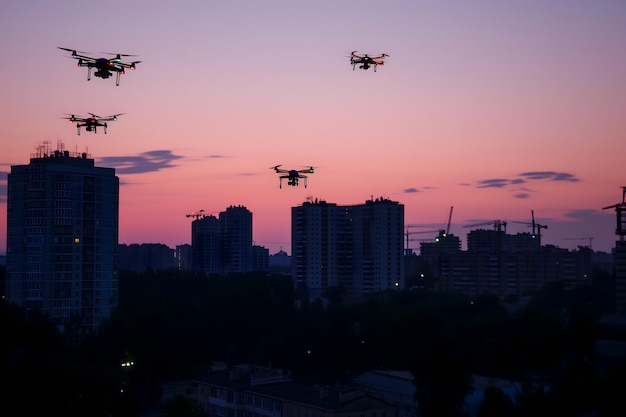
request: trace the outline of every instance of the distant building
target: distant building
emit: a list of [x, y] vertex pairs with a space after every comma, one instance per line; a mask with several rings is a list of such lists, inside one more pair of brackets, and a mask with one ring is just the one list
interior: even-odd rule
[[279, 369], [267, 368], [248, 365], [240, 365], [229, 369], [210, 372], [206, 375], [193, 380], [187, 395], [202, 405], [204, 412], [212, 416], [287, 417], [397, 417], [397, 407], [352, 386], [331, 386], [311, 385], [292, 382], [288, 376]]
[[24, 307], [26, 313], [43, 312], [54, 322], [61, 326], [69, 323], [71, 317], [78, 317], [83, 330], [95, 330], [101, 322], [109, 317], [118, 300], [117, 280], [118, 264], [119, 180], [113, 168], [96, 167], [93, 160], [86, 153], [74, 154], [59, 148], [53, 152], [45, 142], [31, 158], [29, 164], [12, 166], [8, 176], [7, 217], [6, 292], [8, 301]]
[[571, 251], [550, 245], [541, 246], [539, 240], [533, 235], [529, 233], [508, 234], [504, 231], [477, 229], [467, 234], [468, 250], [463, 252], [456, 243], [447, 246], [434, 243], [422, 246], [421, 259], [429, 265], [429, 272], [433, 275], [432, 279], [437, 290], [463, 293], [467, 295], [492, 294], [501, 297], [514, 296], [518, 297], [529, 295], [551, 282], [562, 282], [567, 289], [591, 282], [594, 253], [589, 247], [581, 247], [579, 251]]
[[269, 268], [268, 264], [269, 250], [261, 246], [253, 245], [252, 234], [252, 213], [243, 206], [231, 206], [219, 213], [219, 218], [212, 215], [195, 215], [196, 219], [192, 223], [191, 256], [192, 270], [201, 271], [208, 275], [218, 274], [243, 273], [260, 271], [267, 272]]
[[192, 269], [196, 271], [202, 271], [208, 275], [221, 273], [222, 269], [221, 264], [221, 250], [219, 230], [219, 222], [217, 217], [211, 215], [198, 218], [191, 223], [191, 233]]
[[174, 250], [163, 244], [156, 244], [145, 243], [141, 244], [119, 244], [119, 269], [141, 272], [151, 269], [155, 271], [165, 269], [176, 268], [177, 264]]
[[398, 411], [396, 417], [415, 417], [420, 415], [417, 400], [415, 379], [413, 373], [409, 371], [397, 370], [370, 370], [357, 375], [354, 380], [356, 388], [365, 392], [370, 395], [396, 407]]
[[279, 274], [290, 275], [291, 273], [291, 257], [282, 249], [274, 255], [270, 255], [268, 260], [268, 264], [270, 272]]
[[616, 312], [622, 315], [626, 315], [626, 241], [621, 240], [616, 242], [616, 246], [614, 254], [615, 260], [615, 275], [616, 297]]
[[341, 206], [323, 201], [308, 201], [297, 207], [292, 207], [292, 276], [298, 289], [307, 293], [310, 299], [320, 298], [329, 287], [344, 287], [350, 299], [359, 299], [376, 292], [392, 289], [403, 289], [405, 280], [404, 245], [403, 237], [404, 221], [404, 205], [390, 200], [381, 198], [367, 201], [362, 205]]
[[269, 249], [262, 246], [254, 245], [252, 247], [252, 271], [259, 272], [269, 272]]
[[192, 246], [188, 244], [184, 244], [180, 245], [177, 245], [175, 249], [176, 253], [177, 266], [179, 270], [193, 270], [192, 263], [193, 258], [192, 253]]
[[233, 273], [244, 273], [252, 271], [252, 213], [244, 206], [231, 206], [219, 213], [219, 233], [221, 253], [221, 259], [222, 273], [226, 274]]

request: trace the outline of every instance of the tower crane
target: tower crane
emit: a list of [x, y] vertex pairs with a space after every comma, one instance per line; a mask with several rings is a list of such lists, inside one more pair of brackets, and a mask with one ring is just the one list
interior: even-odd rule
[[576, 237], [572, 238], [565, 238], [565, 240], [588, 240], [589, 242], [589, 248], [592, 249], [592, 240], [595, 238], [593, 237]]
[[190, 214], [186, 214], [186, 217], [189, 218], [191, 217], [197, 220], [205, 217], [205, 210], [197, 210], [199, 211], [188, 213]]
[[451, 222], [452, 214], [453, 210], [453, 206], [451, 206], [450, 209], [447, 226], [445, 232], [447, 236], [449, 233]]
[[622, 240], [626, 234], [626, 216], [624, 215], [626, 212], [626, 186], [622, 186], [622, 202], [609, 206], [602, 208], [605, 209], [614, 208], [617, 214], [617, 226], [615, 231], [616, 235], [620, 236], [620, 240]]
[[540, 242], [541, 236], [541, 228], [546, 229], [549, 227], [546, 225], [539, 224], [535, 222], [534, 214], [534, 210], [531, 210], [531, 214], [532, 222], [529, 223], [527, 222], [514, 221], [514, 223], [525, 224], [532, 226], [532, 236], [535, 237], [535, 234], [536, 235]]
[[441, 231], [437, 230], [420, 231], [414, 232], [410, 232], [407, 230], [406, 234], [405, 232], [406, 240], [406, 249], [410, 248], [409, 247], [409, 241], [418, 240], [416, 239], [410, 239], [410, 237], [409, 236], [413, 234], [432, 233], [438, 233]]
[[496, 220], [492, 220], [494, 221], [490, 221], [473, 224], [463, 226], [466, 228], [481, 226], [493, 224], [494, 226], [494, 230], [499, 231], [497, 232], [504, 231], [506, 234], [506, 229], [507, 223], [506, 221]]

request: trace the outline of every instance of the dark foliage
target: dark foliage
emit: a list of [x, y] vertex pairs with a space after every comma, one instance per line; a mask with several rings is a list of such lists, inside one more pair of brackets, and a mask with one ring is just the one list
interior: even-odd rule
[[[299, 381], [330, 384], [368, 369], [405, 369], [414, 373], [422, 416], [461, 416], [463, 399], [470, 390], [472, 372], [528, 380], [517, 399], [516, 412], [520, 416], [541, 414], [538, 410], [560, 410], [559, 416], [596, 409], [608, 409], [600, 404], [612, 404], [610, 394], [625, 374], [623, 364], [602, 375], [596, 371], [594, 345], [597, 319], [605, 312], [597, 301], [605, 299], [592, 289], [567, 291], [558, 285], [549, 285], [526, 306], [510, 314], [494, 296], [484, 295], [477, 297], [438, 293], [425, 289], [384, 293], [358, 303], [346, 303], [343, 288], [328, 290], [328, 305], [303, 299], [297, 300], [290, 277], [252, 274], [212, 277], [173, 270], [119, 273], [119, 305], [110, 319], [101, 325], [98, 334], [81, 336], [82, 343], [77, 347], [71, 334], [59, 334], [45, 316], [24, 319], [20, 309], [2, 302], [0, 320], [4, 334], [0, 348], [0, 369], [4, 381], [11, 381], [7, 389], [7, 409], [23, 409], [29, 415], [57, 412], [71, 415], [103, 415], [105, 411], [120, 416], [137, 416], [141, 407], [156, 405], [161, 396], [161, 380], [192, 378], [205, 373], [212, 362], [251, 363], [285, 368]], [[480, 413], [486, 417], [510, 408], [509, 402], [494, 391]], [[168, 412], [178, 415], [201, 415], [196, 405], [180, 400], [168, 404]], [[552, 390], [546, 390], [528, 375], [547, 377]], [[120, 362], [131, 357], [134, 367], [121, 369]], [[37, 390], [39, 401], [32, 401], [32, 390]]]

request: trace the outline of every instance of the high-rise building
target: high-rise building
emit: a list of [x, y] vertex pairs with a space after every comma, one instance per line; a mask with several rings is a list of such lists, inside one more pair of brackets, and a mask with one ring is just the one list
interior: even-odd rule
[[102, 320], [109, 318], [112, 308], [118, 304], [118, 244], [119, 180], [113, 168], [96, 167], [93, 160], [86, 153], [74, 154], [64, 150], [61, 143], [51, 153], [48, 143], [44, 143], [31, 158], [29, 164], [12, 166], [8, 176], [6, 292], [8, 301], [23, 307], [27, 315], [36, 312], [43, 313], [60, 326], [68, 325], [72, 317], [72, 327], [78, 324], [82, 330], [95, 330]]
[[146, 243], [138, 244], [120, 244], [118, 247], [118, 266], [120, 270], [126, 270], [138, 272], [144, 272], [148, 270], [156, 271], [165, 269], [174, 268], [178, 265], [175, 255], [175, 250], [163, 244], [155, 243]]
[[402, 289], [405, 285], [405, 272], [403, 238], [404, 218], [404, 205], [387, 199], [381, 198], [370, 200], [361, 205], [341, 206], [323, 201], [308, 201], [297, 207], [292, 207], [292, 275], [297, 289], [306, 292], [310, 299], [319, 298], [329, 287], [341, 287], [346, 290], [349, 298], [359, 299], [372, 293], [392, 289]]
[[223, 274], [252, 272], [252, 214], [245, 206], [234, 206], [230, 205], [226, 210], [219, 213], [219, 231], [221, 250], [221, 261]]
[[212, 215], [199, 217], [192, 222], [192, 230], [191, 241], [193, 269], [196, 271], [202, 271], [208, 275], [221, 273], [220, 254], [219, 229], [218, 218]]
[[175, 249], [176, 253], [175, 257], [177, 262], [177, 268], [180, 270], [192, 270], [193, 268], [192, 246], [189, 244], [176, 245]]

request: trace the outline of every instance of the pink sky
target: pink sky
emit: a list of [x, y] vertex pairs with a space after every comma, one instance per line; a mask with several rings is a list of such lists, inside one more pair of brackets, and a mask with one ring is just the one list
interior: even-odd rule
[[[90, 153], [98, 166], [114, 167], [120, 179], [120, 243], [163, 243], [171, 247], [191, 242], [191, 219], [185, 215], [200, 210], [217, 215], [231, 205], [245, 205], [253, 214], [253, 240], [274, 253], [282, 248], [290, 253], [290, 209], [312, 197], [349, 206], [382, 196], [405, 204], [405, 222], [435, 229], [446, 227], [450, 206], [454, 206], [450, 232], [465, 240], [468, 224], [496, 220], [507, 221], [509, 233], [528, 232], [531, 216], [549, 228], [542, 231], [543, 243], [571, 249], [591, 243], [594, 250], [609, 251], [615, 246], [615, 211], [601, 208], [621, 202], [626, 144], [626, 2], [618, 0], [440, 1], [116, 1], [6, 1], [0, 5], [0, 55], [2, 59], [0, 111], [0, 253], [6, 252], [6, 176], [12, 165], [28, 164], [37, 147], [46, 141], [55, 149], [60, 142], [67, 150]], [[106, 57], [102, 52], [137, 54], [137, 71], [127, 71], [117, 87], [114, 79], [91, 78], [59, 46]], [[66, 113], [86, 115], [90, 112], [103, 116], [125, 113], [104, 132], [76, 134], [75, 126], [60, 118]], [[278, 188], [278, 176], [269, 168], [279, 163], [288, 168], [317, 167], [307, 186]], [[387, 64], [376, 71], [352, 70], [347, 54], [352, 50], [372, 54], [389, 53]]]

